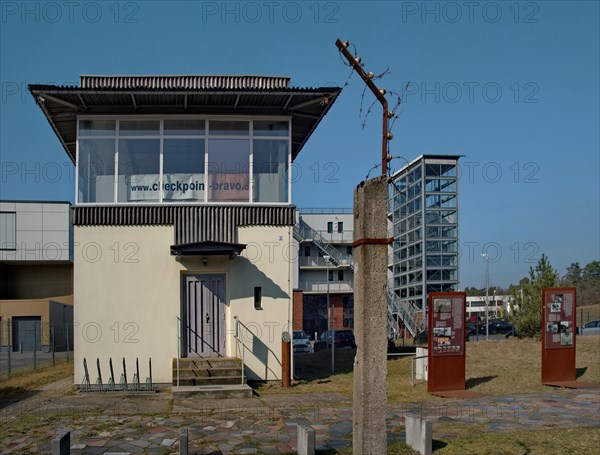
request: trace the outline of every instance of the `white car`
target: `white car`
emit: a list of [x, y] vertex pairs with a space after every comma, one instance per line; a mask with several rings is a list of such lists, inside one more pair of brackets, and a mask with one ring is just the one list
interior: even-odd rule
[[600, 335], [600, 320], [595, 320], [589, 322], [583, 326], [580, 330], [580, 335]]
[[294, 353], [312, 353], [313, 349], [308, 337], [304, 331], [293, 331], [293, 349]]

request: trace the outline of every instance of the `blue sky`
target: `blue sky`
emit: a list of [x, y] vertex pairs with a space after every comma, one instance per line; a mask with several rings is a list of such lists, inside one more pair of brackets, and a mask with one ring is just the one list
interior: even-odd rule
[[[399, 93], [407, 81], [411, 81], [400, 116], [393, 129], [392, 153], [410, 160], [424, 153], [463, 155], [460, 185], [461, 287], [484, 285], [483, 251], [490, 255], [490, 283], [505, 286], [520, 279], [544, 252], [561, 275], [573, 260], [583, 264], [600, 258], [600, 122], [599, 3], [595, 1], [573, 2], [544, 1], [530, 2], [292, 2], [155, 2], [38, 2], [2, 1], [0, 28], [0, 163], [0, 199], [73, 200], [73, 171], [65, 152], [26, 90], [28, 83], [76, 84], [80, 74], [239, 74], [288, 75], [296, 86], [343, 85], [349, 74], [334, 45], [336, 37], [354, 42], [368, 72], [380, 73], [389, 67], [391, 73], [377, 83]], [[380, 160], [380, 111], [377, 105], [363, 130], [359, 113], [362, 83], [356, 74], [295, 162], [294, 202], [300, 207], [351, 207], [353, 189]], [[365, 111], [372, 99], [367, 93]]]

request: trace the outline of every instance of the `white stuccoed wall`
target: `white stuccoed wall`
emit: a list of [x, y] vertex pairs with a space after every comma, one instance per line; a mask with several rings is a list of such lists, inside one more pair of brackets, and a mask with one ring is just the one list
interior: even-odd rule
[[[80, 384], [84, 378], [83, 357], [87, 359], [91, 383], [96, 381], [96, 358], [100, 359], [104, 383], [109, 379], [108, 360], [112, 357], [117, 383], [122, 371], [122, 357], [126, 358], [128, 381], [133, 377], [136, 356], [140, 362], [140, 378], [143, 382], [148, 374], [148, 358], [152, 357], [153, 379], [154, 383], [172, 383], [172, 360], [177, 354], [177, 318], [181, 307], [181, 280], [184, 273], [222, 273], [226, 275], [226, 308], [227, 355], [236, 357], [235, 334], [235, 314], [256, 336], [245, 333], [247, 373], [250, 379], [281, 379], [281, 334], [291, 320], [292, 268], [289, 257], [298, 253], [292, 245], [291, 227], [245, 227], [238, 230], [238, 242], [249, 245], [243, 255], [235, 259], [208, 257], [208, 265], [204, 266], [200, 258], [176, 260], [168, 251], [173, 242], [173, 226], [111, 226], [84, 227], [78, 226], [74, 230], [75, 252], [74, 278], [75, 322], [75, 383]], [[262, 311], [254, 308], [254, 286], [262, 286]]]

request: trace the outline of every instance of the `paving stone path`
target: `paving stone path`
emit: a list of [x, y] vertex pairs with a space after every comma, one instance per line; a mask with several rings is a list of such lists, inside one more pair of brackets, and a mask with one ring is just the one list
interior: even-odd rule
[[[133, 454], [138, 453], [159, 454], [178, 453], [180, 428], [188, 428], [190, 453], [215, 454], [247, 454], [256, 453], [275, 454], [296, 453], [296, 422], [309, 422], [316, 430], [317, 450], [333, 453], [338, 449], [351, 446], [352, 418], [351, 404], [346, 397], [334, 394], [274, 395], [246, 399], [173, 401], [169, 392], [144, 395], [121, 395], [114, 393], [81, 394], [57, 396], [56, 392], [64, 389], [65, 384], [59, 384], [39, 394], [1, 409], [0, 423], [10, 424], [27, 412], [30, 418], [38, 418], [37, 431], [11, 436], [0, 442], [0, 454], [27, 453], [50, 453], [50, 437], [67, 428], [71, 433], [71, 454]], [[509, 396], [390, 405], [388, 411], [388, 443], [404, 440], [403, 426], [405, 412], [416, 413], [434, 422], [434, 439], [446, 422], [482, 427], [483, 431], [496, 432], [522, 430], [556, 429], [600, 425], [600, 389], [582, 389], [578, 390], [548, 389], [549, 392]]]

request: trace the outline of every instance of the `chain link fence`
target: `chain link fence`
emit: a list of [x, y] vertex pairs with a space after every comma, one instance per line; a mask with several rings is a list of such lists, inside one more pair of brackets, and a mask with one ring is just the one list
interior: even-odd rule
[[61, 362], [73, 362], [73, 323], [42, 323], [39, 318], [9, 318], [0, 322], [0, 378], [25, 369], [35, 369]]

